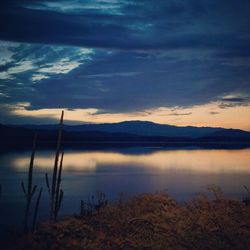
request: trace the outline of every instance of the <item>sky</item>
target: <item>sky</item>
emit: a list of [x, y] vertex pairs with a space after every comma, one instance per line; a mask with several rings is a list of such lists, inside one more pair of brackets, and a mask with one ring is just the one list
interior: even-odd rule
[[164, 124], [238, 128], [250, 131], [250, 0], [244, 0], [84, 0], [64, 0], [58, 1], [48, 0], [1, 0], [0, 8], [0, 123], [6, 124], [55, 123], [60, 115], [60, 111], [64, 108], [66, 124], [117, 122], [128, 120], [146, 120]]

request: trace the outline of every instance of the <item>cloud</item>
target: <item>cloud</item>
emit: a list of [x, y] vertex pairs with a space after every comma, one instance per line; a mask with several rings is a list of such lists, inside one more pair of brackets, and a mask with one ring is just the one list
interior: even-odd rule
[[54, 12], [65, 13], [80, 13], [86, 11], [93, 11], [97, 10], [101, 12], [108, 13], [113, 13], [118, 14], [120, 13], [121, 5], [122, 7], [121, 1], [115, 0], [85, 0], [84, 2], [77, 0], [71, 0], [69, 1], [43, 1], [25, 4], [23, 6], [29, 9], [37, 10], [56, 11]]
[[[153, 0], [65, 0], [59, 1], [5, 0], [0, 2], [0, 39], [5, 40], [0, 43], [0, 70], [1, 90], [0, 102], [9, 104], [26, 102], [31, 103], [27, 110], [48, 109], [58, 109], [65, 107], [71, 109], [95, 109], [99, 112], [111, 114], [123, 113], [144, 114], [144, 110], [156, 109], [160, 107], [172, 107], [186, 108], [218, 101], [221, 108], [240, 107], [250, 104], [250, 73], [249, 69], [250, 53], [249, 11], [250, 1], [242, 0], [240, 4], [236, 1], [196, 0], [183, 1], [179, 0], [159, 0], [156, 5]], [[184, 112], [173, 111], [166, 113], [181, 114], [189, 113], [192, 111]]]
[[157, 5], [150, 0], [115, 0], [111, 1], [97, 0], [81, 1], [77, 0], [49, 1], [19, 1], [3, 1], [0, 20], [2, 24], [0, 38], [8, 40], [53, 44], [70, 45], [97, 48], [147, 50], [200, 49], [214, 50], [217, 55], [224, 56], [242, 54], [250, 54], [248, 35], [243, 37], [241, 33], [247, 33], [249, 24], [248, 11], [250, 5], [249, 1], [243, 0], [240, 5], [237, 1], [195, 0], [186, 1], [174, 0], [167, 1], [161, 0], [157, 1]]
[[7, 71], [10, 75], [12, 75], [25, 72], [31, 70], [35, 68], [35, 67], [32, 62], [33, 61], [27, 60], [23, 60], [19, 62], [17, 62], [13, 65], [15, 66], [10, 67]]
[[37, 72], [41, 73], [56, 74], [66, 74], [68, 73], [79, 66], [82, 63], [74, 61], [72, 63], [69, 58], [65, 58], [53, 63], [49, 63], [42, 66]]
[[[250, 72], [246, 71], [242, 72], [242, 68], [236, 68], [232, 70], [230, 66], [221, 64], [221, 60], [216, 60], [203, 54], [192, 59], [192, 52], [180, 54], [173, 51], [169, 52], [165, 51], [164, 55], [160, 56], [159, 52], [123, 51], [89, 49], [76, 47], [54, 46], [27, 44], [20, 44], [14, 51], [13, 61], [3, 73], [12, 78], [5, 82], [2, 92], [10, 96], [9, 102], [14, 101], [22, 102], [27, 101], [31, 104], [29, 109], [46, 108], [58, 108], [65, 107], [74, 109], [83, 108], [94, 108], [108, 113], [127, 112], [139, 112], [146, 109], [161, 107], [185, 107], [204, 104], [213, 101], [221, 100], [221, 106], [226, 107], [229, 98], [245, 98], [246, 104], [249, 100], [241, 95], [250, 93], [250, 86], [248, 82], [250, 78]], [[22, 87], [16, 83], [23, 83]], [[238, 101], [234, 105], [242, 104]], [[239, 92], [238, 96], [232, 95]], [[11, 68], [12, 74], [8, 73]]]
[[139, 74], [143, 72], [114, 72], [112, 73], [105, 73], [99, 74], [85, 75], [81, 77], [88, 78], [110, 78], [118, 76], [125, 77], [129, 77], [138, 75]]
[[[27, 102], [33, 102], [36, 98], [41, 99], [40, 92], [36, 89], [35, 85], [42, 81], [57, 77], [58, 78], [70, 73], [81, 65], [84, 65], [87, 61], [91, 61], [94, 51], [91, 49], [82, 48], [41, 45], [36, 45], [24, 43], [11, 43], [13, 42], [0, 41], [0, 49], [9, 52], [1, 55], [3, 63], [0, 67], [0, 74], [1, 88], [0, 103]], [[49, 92], [46, 92], [49, 94], [44, 95], [44, 102], [47, 98], [51, 98]]]
[[21, 73], [23, 73], [30, 70], [34, 69], [35, 67], [32, 62], [33, 61], [25, 60], [21, 60], [23, 61], [13, 63], [11, 67], [10, 67], [4, 72], [0, 72], [0, 79], [7, 79], [12, 80], [10, 79], [15, 79], [15, 75]]
[[[111, 123], [129, 120], [135, 120], [152, 121], [163, 124], [173, 124], [181, 126], [206, 126], [234, 128], [240, 128], [250, 131], [249, 123], [250, 121], [250, 117], [245, 115], [249, 110], [250, 106], [230, 107], [226, 109], [220, 109], [220, 115], [208, 115], [209, 113], [219, 109], [219, 102], [211, 102], [213, 103], [185, 108], [176, 107], [173, 109], [166, 107], [161, 107], [154, 109], [147, 109], [140, 112], [118, 113], [104, 113], [97, 109], [93, 109], [89, 108], [85, 109], [77, 109], [63, 108], [65, 111], [65, 122], [68, 124], [97, 123]], [[61, 113], [61, 109], [35, 109], [37, 110], [30, 109], [30, 103], [24, 102], [25, 103], [18, 102], [11, 104], [0, 104], [0, 115], [0, 122], [16, 123], [20, 124], [29, 123], [34, 123], [45, 124], [58, 122]], [[173, 116], [168, 116], [165, 114], [170, 114], [174, 109], [177, 114], [192, 112], [192, 114], [177, 117]], [[232, 117], [239, 117], [242, 119], [232, 119]]]
[[0, 92], [0, 97], [8, 98], [9, 96], [7, 94], [3, 93]]
[[25, 81], [27, 86], [33, 83], [31, 82], [36, 82], [53, 77], [53, 76], [63, 74], [67, 74], [73, 70], [79, 67], [79, 65], [84, 64], [86, 61], [91, 60], [91, 57], [94, 53], [92, 49], [78, 48], [54, 46], [42, 45], [37, 45], [0, 41], [0, 50], [6, 52], [1, 55], [2, 62], [0, 66], [0, 80], [8, 80], [8, 82]]
[[229, 95], [225, 96], [220, 99], [220, 103], [219, 107], [223, 109], [231, 107], [244, 106], [248, 106], [250, 102], [250, 96], [246, 96], [246, 93], [242, 93], [242, 94], [233, 95]]
[[14, 76], [12, 76], [7, 72], [0, 72], [0, 79], [3, 80], [9, 80], [14, 79]]
[[12, 57], [14, 53], [9, 50], [5, 47], [4, 46], [0, 46], [0, 66], [6, 65], [7, 64], [13, 61], [12, 58]]
[[221, 113], [213, 111], [212, 111], [208, 113], [212, 115], [217, 115]]
[[225, 97], [221, 99], [221, 101], [228, 102], [237, 102], [237, 103], [241, 102], [245, 102], [248, 101], [244, 98], [240, 97]]
[[35, 82], [40, 81], [44, 79], [48, 79], [49, 77], [49, 76], [41, 74], [33, 74], [31, 78], [31, 81]]
[[167, 116], [187, 116], [192, 114], [192, 112], [182, 113], [175, 113], [177, 112], [173, 113], [167, 114]]

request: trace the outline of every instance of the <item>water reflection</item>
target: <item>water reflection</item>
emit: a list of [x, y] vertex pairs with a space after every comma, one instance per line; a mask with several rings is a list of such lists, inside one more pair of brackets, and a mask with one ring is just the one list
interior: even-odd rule
[[[123, 166], [130, 166], [139, 169], [144, 169], [155, 172], [162, 171], [185, 171], [195, 173], [246, 173], [250, 173], [250, 149], [246, 149], [242, 150], [162, 150], [145, 154], [144, 154], [142, 150], [141, 154], [129, 154], [118, 152], [92, 151], [94, 152], [69, 151], [65, 153], [64, 162], [64, 171], [90, 171], [95, 172], [99, 168], [106, 166], [112, 167], [112, 171], [114, 171], [114, 166], [121, 171]], [[49, 171], [53, 166], [54, 158], [53, 153], [49, 151], [37, 153], [35, 164], [37, 169]], [[16, 171], [25, 171], [29, 163], [29, 155], [20, 154], [13, 157], [10, 164]]]
[[[244, 194], [243, 185], [249, 185], [250, 175], [250, 149], [236, 150], [172, 150], [137, 148], [118, 151], [66, 151], [64, 161], [62, 187], [65, 191], [65, 195], [62, 206], [61, 214], [73, 213], [79, 211], [79, 203], [81, 199], [87, 199], [88, 196], [98, 191], [104, 192], [109, 200], [115, 199], [120, 192], [125, 192], [128, 196], [139, 193], [146, 192], [153, 192], [167, 189], [170, 195], [181, 201], [192, 198], [197, 193], [204, 190], [207, 185], [215, 185], [220, 186], [228, 197], [240, 199]], [[6, 225], [20, 223], [24, 209], [25, 199], [20, 187], [21, 180], [26, 180], [30, 157], [30, 152], [22, 152], [18, 153], [12, 153], [0, 156], [0, 182], [3, 187], [3, 195], [0, 206], [0, 217], [1, 223]], [[45, 180], [44, 176], [47, 171], [51, 177], [54, 160], [54, 151], [38, 151], [35, 159], [34, 178], [34, 183], [46, 190]], [[49, 211], [49, 199], [48, 194], [44, 190], [39, 216], [47, 219]]]

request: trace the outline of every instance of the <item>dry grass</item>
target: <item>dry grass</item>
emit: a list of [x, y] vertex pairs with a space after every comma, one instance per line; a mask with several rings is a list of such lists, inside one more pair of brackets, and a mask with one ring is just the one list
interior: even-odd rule
[[192, 201], [184, 204], [179, 204], [165, 193], [157, 193], [155, 194], [143, 194], [135, 197], [128, 201], [119, 200], [114, 204], [102, 208], [100, 212], [90, 216], [82, 218], [74, 216], [65, 218], [56, 223], [42, 223], [36, 232], [24, 236], [18, 243], [18, 249], [176, 249], [250, 249], [250, 207], [239, 201], [225, 199], [217, 194], [215, 199], [211, 200], [202, 194]]

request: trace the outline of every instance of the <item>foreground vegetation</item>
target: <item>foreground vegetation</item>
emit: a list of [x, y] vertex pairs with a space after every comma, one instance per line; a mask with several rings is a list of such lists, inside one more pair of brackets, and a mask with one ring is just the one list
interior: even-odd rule
[[91, 214], [86, 214], [83, 216], [74, 216], [66, 217], [56, 222], [47, 222], [40, 224], [35, 232], [23, 235], [10, 249], [250, 249], [250, 206], [240, 201], [224, 199], [220, 192], [214, 192], [214, 196], [209, 198], [204, 195], [200, 195], [195, 199], [189, 202], [182, 204], [178, 203], [167, 195], [166, 193], [144, 194], [137, 196], [127, 201], [120, 199], [115, 203], [110, 205], [106, 205]]

